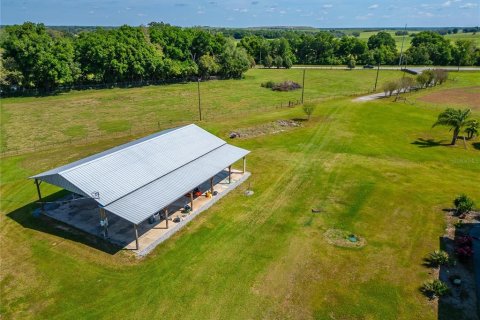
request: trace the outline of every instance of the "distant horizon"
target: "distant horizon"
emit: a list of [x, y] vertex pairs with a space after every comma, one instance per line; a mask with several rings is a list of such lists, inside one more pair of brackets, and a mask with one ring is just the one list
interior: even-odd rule
[[[405, 29], [405, 26], [373, 26], [365, 27], [367, 26], [349, 27], [336, 27], [330, 26], [320, 27], [296, 25], [286, 26], [276, 25], [242, 26], [244, 27], [230, 26], [197, 25], [185, 26], [177, 25], [163, 21], [151, 21], [157, 23], [163, 23], [178, 27], [191, 28], [213, 28], [236, 29], [267, 29], [271, 28], [278, 29], [299, 29], [304, 28], [325, 30], [338, 29], [373, 29], [371, 30], [380, 29]], [[137, 25], [130, 24], [108, 25], [83, 25], [79, 24], [63, 25], [56, 25], [46, 24], [40, 21], [25, 21], [21, 23], [11, 24], [0, 24], [0, 27], [19, 25], [28, 22], [39, 24], [43, 24], [47, 27], [93, 27], [116, 28], [126, 25], [135, 27], [140, 26], [148, 26], [149, 23]], [[480, 27], [476, 25], [471, 26], [461, 25], [452, 25], [450, 26], [407, 26], [406, 30], [425, 29], [441, 29], [460, 28], [458, 29]]]
[[132, 0], [85, 0], [69, 1], [47, 0], [2, 0], [1, 5], [1, 25], [21, 24], [26, 21], [39, 22], [49, 26], [98, 26], [145, 25], [152, 21], [164, 21], [170, 24], [183, 27], [202, 26], [233, 28], [245, 28], [259, 26], [280, 26], [291, 27], [304, 25], [322, 29], [385, 28], [402, 28], [405, 24], [423, 28], [438, 28], [461, 25], [467, 27], [474, 27], [480, 24], [479, 0], [424, 0], [420, 2], [413, 0], [404, 0], [401, 4], [393, 0], [378, 1], [374, 0], [361, 1], [347, 0], [327, 1], [301, 0], [294, 3], [287, 0], [227, 0], [223, 1], [207, 0], [194, 1], [190, 0], [177, 0], [173, 1], [151, 0], [136, 1]]

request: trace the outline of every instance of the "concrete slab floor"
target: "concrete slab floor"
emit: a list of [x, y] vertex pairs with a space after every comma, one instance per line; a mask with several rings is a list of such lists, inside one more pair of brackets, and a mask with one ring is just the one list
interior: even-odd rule
[[[201, 212], [207, 209], [213, 204], [239, 185], [249, 177], [250, 173], [232, 169], [232, 182], [228, 182], [228, 168], [218, 173], [214, 178], [214, 190], [219, 193], [211, 198], [207, 198], [205, 194], [210, 188], [210, 180], [206, 181], [199, 186], [202, 196], [195, 198], [193, 204], [193, 210], [187, 214], [182, 212], [185, 205], [190, 205], [190, 198], [184, 195], [166, 208], [169, 214], [168, 225], [164, 218], [163, 209], [155, 221], [145, 221], [137, 226], [139, 238], [139, 250], [136, 249], [135, 232], [132, 223], [111, 213], [107, 212], [108, 222], [108, 235], [106, 240], [127, 250], [131, 250], [139, 256], [145, 256], [159, 244], [167, 239]], [[46, 204], [44, 214], [52, 218], [99, 237], [104, 238], [104, 230], [100, 223], [98, 204], [93, 199], [85, 198], [73, 200], [71, 195], [52, 204]]]

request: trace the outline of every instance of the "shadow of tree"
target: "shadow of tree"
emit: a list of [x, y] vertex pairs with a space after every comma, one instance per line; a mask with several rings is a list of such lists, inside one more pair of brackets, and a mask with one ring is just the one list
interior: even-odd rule
[[480, 150], [480, 142], [475, 142], [477, 143], [473, 143], [472, 145], [476, 150]]
[[[122, 248], [95, 236], [44, 215], [36, 217], [33, 214], [34, 210], [39, 206], [36, 202], [32, 202], [11, 212], [6, 215], [9, 218], [21, 225], [22, 227], [46, 233], [68, 240], [77, 242], [91, 247], [112, 255], [115, 254], [122, 249]], [[69, 192], [62, 190], [44, 198], [45, 201], [54, 201], [65, 196]]]
[[430, 139], [418, 138], [417, 140], [411, 143], [411, 144], [416, 145], [421, 148], [425, 148], [443, 146], [447, 146], [451, 145], [449, 143], [445, 143], [445, 140], [443, 140], [435, 141], [434, 139]]

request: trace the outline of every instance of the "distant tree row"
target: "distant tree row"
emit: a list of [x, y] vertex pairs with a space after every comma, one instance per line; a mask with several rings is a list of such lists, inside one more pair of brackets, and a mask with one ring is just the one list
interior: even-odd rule
[[[289, 33], [284, 37], [278, 39], [270, 40], [254, 35], [246, 36], [240, 41], [240, 45], [252, 56], [257, 64], [262, 64], [268, 67], [290, 67], [292, 63], [330, 65], [358, 63], [369, 64], [398, 64], [400, 56], [395, 41], [390, 33], [381, 31], [373, 35], [366, 42], [354, 36], [348, 36], [336, 37], [330, 32], [321, 31], [314, 34], [307, 34]], [[410, 48], [404, 52], [404, 63], [419, 65], [480, 65], [480, 50], [472, 40], [458, 40], [453, 44], [437, 32], [423, 31], [413, 35]]]
[[195, 28], [180, 28], [161, 23], [153, 23], [147, 27], [136, 27], [124, 26], [113, 29], [99, 28], [95, 30], [81, 33], [77, 36], [67, 36], [60, 32], [51, 32], [43, 24], [26, 23], [19, 25], [6, 27], [1, 43], [3, 49], [0, 70], [0, 84], [4, 90], [14, 87], [33, 88], [43, 91], [50, 91], [61, 85], [96, 83], [107, 83], [154, 80], [185, 79], [215, 75], [225, 78], [239, 78], [252, 64], [247, 52], [230, 39], [219, 33], [215, 34]]

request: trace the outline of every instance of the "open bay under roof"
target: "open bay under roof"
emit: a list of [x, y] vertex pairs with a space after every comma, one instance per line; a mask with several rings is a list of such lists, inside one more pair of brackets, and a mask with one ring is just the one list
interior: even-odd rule
[[45, 172], [31, 177], [33, 179], [44, 181], [81, 195], [92, 198], [108, 211], [137, 225], [170, 204], [233, 163], [247, 155], [249, 151], [231, 145], [195, 125], [191, 124], [186, 126], [163, 131], [57, 168]]

